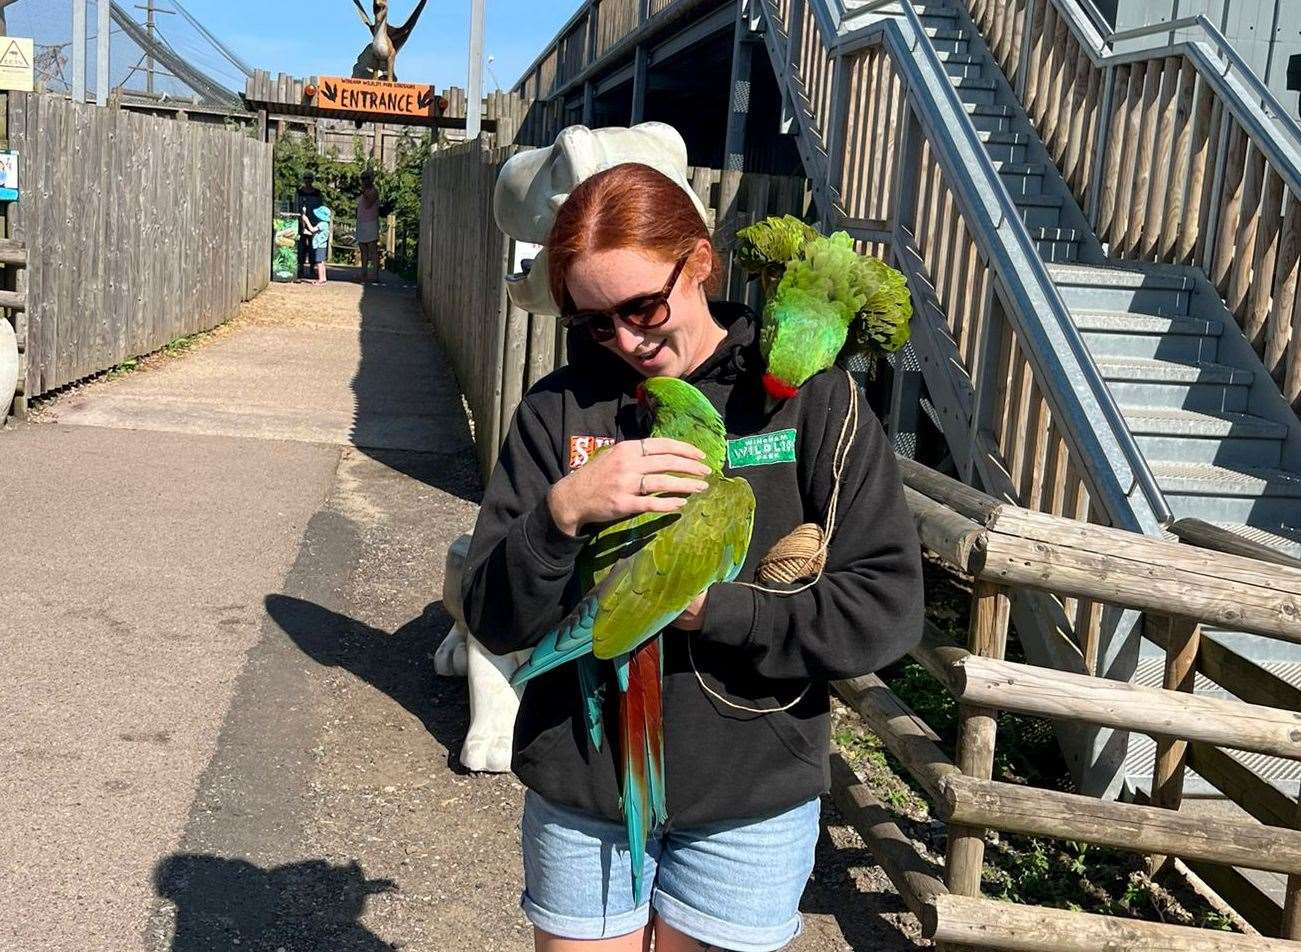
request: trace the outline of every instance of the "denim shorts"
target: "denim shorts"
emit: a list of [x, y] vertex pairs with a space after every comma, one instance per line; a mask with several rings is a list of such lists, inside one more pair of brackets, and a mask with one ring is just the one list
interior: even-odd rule
[[646, 845], [645, 892], [641, 905], [634, 905], [625, 826], [555, 804], [530, 790], [526, 795], [522, 826], [525, 887], [520, 904], [530, 922], [545, 932], [567, 939], [597, 939], [629, 934], [647, 925], [652, 907], [659, 920], [700, 942], [739, 952], [766, 952], [782, 948], [803, 931], [799, 903], [812, 870], [819, 831], [820, 800], [815, 798], [772, 817], [654, 831]]

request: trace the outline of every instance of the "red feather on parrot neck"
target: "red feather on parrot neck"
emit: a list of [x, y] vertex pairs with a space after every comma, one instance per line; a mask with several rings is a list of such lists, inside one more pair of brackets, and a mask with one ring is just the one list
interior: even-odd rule
[[788, 400], [797, 394], [798, 388], [790, 385], [769, 373], [765, 373], [762, 379], [765, 390], [775, 400]]

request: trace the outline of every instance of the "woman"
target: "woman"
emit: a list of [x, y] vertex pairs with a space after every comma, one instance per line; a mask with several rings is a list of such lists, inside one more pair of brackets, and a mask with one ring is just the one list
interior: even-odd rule
[[[800, 932], [799, 901], [813, 864], [821, 794], [828, 788], [828, 680], [869, 673], [897, 659], [921, 637], [922, 596], [918, 544], [887, 441], [869, 414], [841, 478], [839, 511], [825, 571], [814, 586], [790, 596], [768, 594], [739, 583], [719, 584], [702, 594], [663, 636], [663, 703], [669, 824], [653, 833], [647, 851], [648, 901], [634, 907], [613, 742], [594, 750], [587, 740], [574, 665], [563, 666], [527, 684], [517, 720], [512, 768], [528, 789], [523, 822], [525, 891], [521, 901], [542, 952], [647, 949], [653, 933], [657, 950], [778, 950]], [[634, 514], [679, 508], [685, 495], [701, 490], [702, 454], [686, 443], [642, 438], [633, 391], [646, 376], [673, 375], [694, 383], [720, 410], [742, 459], [747, 435], [793, 431], [788, 450], [763, 464], [732, 470], [750, 481], [758, 502], [754, 533], [741, 580], [752, 580], [759, 557], [800, 523], [822, 520], [834, 485], [832, 461], [850, 405], [845, 374], [824, 372], [774, 410], [767, 410], [753, 314], [741, 305], [706, 301], [720, 268], [705, 225], [681, 187], [645, 165], [625, 164], [595, 175], [578, 186], [559, 210], [546, 247], [551, 290], [570, 328], [570, 364], [534, 386], [519, 407], [485, 496], [466, 567], [463, 594], [467, 625], [490, 651], [503, 653], [531, 646], [577, 602], [576, 558], [595, 526]], [[606, 691], [607, 723], [615, 723], [615, 691]], [[590, 460], [595, 447], [614, 446]]]
[[374, 183], [374, 173], [367, 168], [360, 176], [361, 189], [358, 199], [356, 237], [360, 251], [363, 271], [361, 277], [362, 283], [369, 283], [370, 264], [374, 265], [374, 284], [379, 282], [379, 255], [378, 250], [380, 194]]

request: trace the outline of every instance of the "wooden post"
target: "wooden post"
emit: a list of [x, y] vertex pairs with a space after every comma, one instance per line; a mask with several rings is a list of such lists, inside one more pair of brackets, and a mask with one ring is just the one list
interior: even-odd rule
[[893, 356], [893, 372], [888, 431], [895, 454], [911, 460], [916, 457], [918, 432], [920, 419], [920, 406], [923, 384], [920, 362], [913, 344], [909, 342]]
[[[1200, 626], [1195, 620], [1179, 616], [1149, 616], [1145, 622], [1161, 629], [1156, 639], [1166, 645], [1165, 671], [1162, 685], [1165, 689], [1190, 693], [1194, 691], [1198, 652], [1200, 645]], [[1188, 742], [1183, 738], [1158, 737], [1151, 800], [1154, 805], [1177, 811], [1181, 805], [1187, 760]], [[1155, 875], [1163, 869], [1170, 857], [1153, 853], [1148, 860], [1150, 874]]]
[[644, 45], [638, 44], [634, 53], [631, 114], [630, 124], [635, 125], [644, 121], [647, 89], [649, 58], [649, 52]]
[[[980, 581], [974, 588], [970, 622], [969, 649], [974, 655], [1001, 660], [1005, 653], [1010, 610], [1010, 602], [1004, 588]], [[985, 780], [992, 778], [997, 722], [995, 709], [962, 703], [959, 708], [959, 730], [956, 765], [963, 774]], [[974, 898], [980, 896], [984, 849], [984, 829], [954, 825], [949, 828], [946, 862], [946, 881], [950, 892]]]
[[[1286, 939], [1301, 939], [1301, 875], [1293, 874], [1288, 877], [1286, 886], [1284, 907], [1280, 932], [1280, 937]], [[1295, 819], [1294, 825], [1301, 829], [1301, 801], [1299, 801]]]
[[[739, 204], [740, 188], [744, 170], [746, 132], [750, 103], [753, 56], [753, 45], [748, 41], [749, 25], [743, 5], [738, 1], [735, 25], [728, 111], [725, 129], [725, 152], [719, 187], [719, 200], [715, 225], [716, 242], [721, 240], [721, 247], [730, 250], [735, 230], [741, 226]], [[724, 277], [724, 287], [730, 287], [730, 255], [724, 267], [729, 271]]]

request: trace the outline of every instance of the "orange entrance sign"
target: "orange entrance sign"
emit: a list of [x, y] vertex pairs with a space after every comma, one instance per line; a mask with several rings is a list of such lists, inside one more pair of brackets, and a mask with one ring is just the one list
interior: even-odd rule
[[325, 76], [320, 78], [315, 98], [315, 106], [321, 110], [351, 113], [363, 112], [413, 118], [433, 118], [439, 116], [441, 104], [432, 85], [392, 82], [377, 80]]

